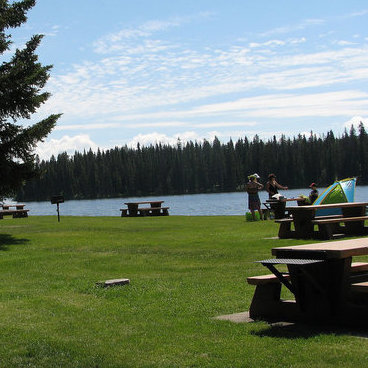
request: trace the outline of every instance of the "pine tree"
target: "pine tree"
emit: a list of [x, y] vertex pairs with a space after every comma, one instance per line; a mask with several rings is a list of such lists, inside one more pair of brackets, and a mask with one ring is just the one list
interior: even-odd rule
[[360, 183], [362, 183], [367, 184], [368, 180], [368, 135], [362, 122], [360, 122], [359, 127], [359, 152], [358, 154], [360, 159], [359, 164], [359, 169]]
[[[38, 62], [38, 58], [35, 52], [42, 38], [42, 35], [35, 35], [26, 44], [23, 49], [17, 49], [9, 61], [3, 61], [0, 66], [0, 171], [1, 175], [0, 188], [0, 197], [11, 195], [22, 186], [24, 181], [36, 175], [35, 155], [34, 150], [38, 142], [43, 140], [51, 131], [60, 115], [52, 115], [37, 123], [23, 127], [22, 121], [31, 119], [31, 115], [49, 98], [50, 94], [42, 90], [49, 77], [50, 66], [43, 66]], [[11, 43], [11, 35], [6, 33], [9, 29], [21, 26], [27, 19], [25, 13], [35, 5], [35, 0], [24, 0], [11, 3], [7, 0], [0, 0], [0, 56], [9, 51]]]

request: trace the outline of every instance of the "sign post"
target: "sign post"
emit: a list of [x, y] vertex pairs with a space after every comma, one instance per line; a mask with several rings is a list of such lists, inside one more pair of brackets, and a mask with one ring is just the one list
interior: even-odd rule
[[59, 204], [60, 203], [64, 203], [64, 197], [61, 195], [55, 195], [57, 196], [52, 196], [51, 199], [51, 204], [57, 204], [58, 221], [59, 223], [60, 221]]

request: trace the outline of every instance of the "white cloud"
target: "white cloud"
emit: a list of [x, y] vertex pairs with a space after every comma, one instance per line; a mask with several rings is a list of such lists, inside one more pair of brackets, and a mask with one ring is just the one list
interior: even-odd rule
[[301, 22], [290, 25], [282, 26], [284, 27], [278, 27], [262, 33], [261, 36], [266, 37], [271, 36], [269, 35], [284, 34], [288, 34], [297, 31], [303, 30], [309, 27], [314, 26], [318, 26], [322, 25], [326, 23], [326, 19], [320, 19], [314, 18], [316, 19], [310, 19], [302, 20]]
[[254, 43], [254, 42], [249, 44], [249, 47], [253, 48], [262, 47], [268, 47], [279, 46], [283, 46], [287, 43], [285, 41], [277, 40], [271, 40], [261, 43]]
[[[68, 74], [52, 77], [49, 85], [53, 94], [44, 112], [62, 111], [67, 120], [92, 117], [101, 121], [110, 118], [129, 115], [129, 112], [140, 111], [142, 115], [150, 108], [158, 108], [163, 113], [176, 110], [175, 105], [190, 102], [197, 104], [201, 99], [233, 93], [249, 93], [252, 89], [287, 90], [338, 85], [368, 79], [368, 69], [366, 65], [368, 50], [360, 47], [305, 54], [279, 55], [264, 59], [256, 54], [250, 54], [247, 48], [231, 47], [227, 50], [215, 50], [211, 53], [208, 49], [205, 54], [189, 51], [178, 51], [173, 54], [162, 52], [153, 57], [146, 55], [132, 65], [132, 59], [128, 56], [105, 58], [99, 62], [77, 65]], [[173, 114], [176, 119], [181, 117]]]
[[[130, 40], [136, 42], [140, 39], [146, 39], [149, 37], [153, 37], [156, 33], [166, 31], [172, 28], [177, 28], [184, 24], [192, 21], [196, 19], [207, 18], [211, 17], [212, 13], [208, 12], [203, 12], [198, 14], [180, 17], [175, 17], [164, 21], [160, 20], [150, 20], [134, 28], [129, 28], [123, 29], [118, 32], [106, 35], [97, 40], [94, 44], [94, 52], [101, 54], [107, 54], [113, 52], [125, 50], [129, 44]], [[136, 48], [134, 52], [138, 52], [142, 49]], [[155, 42], [161, 42], [156, 40]]]
[[361, 116], [354, 116], [343, 124], [344, 128], [345, 128], [349, 130], [353, 125], [356, 130], [359, 126], [362, 122], [365, 127], [368, 127], [368, 118], [364, 118]]
[[183, 126], [187, 124], [186, 122], [180, 121], [171, 121], [163, 122], [165, 121], [157, 122], [151, 121], [146, 123], [142, 123], [128, 124], [124, 125], [124, 127], [129, 128], [143, 128], [172, 127]]
[[264, 47], [262, 48], [269, 47], [275, 47], [293, 45], [301, 44], [306, 42], [306, 38], [304, 37], [300, 37], [302, 38], [291, 38], [286, 40], [282, 40], [274, 39], [259, 43], [260, 42], [251, 42], [249, 45], [250, 48], [257, 48]]
[[[251, 126], [257, 123], [254, 121], [237, 121], [240, 117], [257, 118], [261, 117], [274, 118], [279, 118], [308, 117], [349, 116], [357, 114], [366, 114], [368, 111], [368, 94], [357, 90], [344, 90], [337, 92], [316, 93], [308, 94], [297, 93], [279, 94], [267, 94], [253, 97], [237, 99], [227, 102], [203, 105], [189, 109], [171, 111], [165, 110], [155, 113], [137, 114], [127, 115], [120, 118], [128, 120], [151, 119], [191, 119], [196, 118], [197, 123], [193, 124], [188, 121], [186, 125], [199, 128], [241, 126]], [[217, 117], [226, 117], [227, 121], [215, 122], [201, 122], [200, 118]], [[151, 124], [146, 123], [147, 127]]]
[[[172, 128], [179, 127], [195, 140], [200, 138], [194, 131], [200, 130], [204, 138], [214, 134], [233, 137], [244, 129], [250, 134], [263, 128], [262, 119], [272, 122], [274, 118], [339, 117], [340, 122], [354, 115], [368, 116], [368, 96], [364, 88], [368, 78], [368, 47], [364, 44], [343, 43], [336, 45], [331, 40], [319, 40], [318, 48], [313, 44], [308, 33], [308, 39], [299, 33], [282, 36], [281, 29], [266, 40], [256, 36], [252, 39], [237, 40], [224, 46], [212, 45], [197, 46], [192, 48], [171, 39], [167, 34], [195, 17], [169, 19], [165, 21], [155, 20], [105, 36], [95, 42], [95, 51], [99, 53], [97, 60], [77, 64], [64, 74], [53, 75], [47, 88], [53, 95], [42, 110], [42, 114], [64, 112], [62, 120], [55, 130], [93, 130], [116, 129], [128, 129], [135, 135], [129, 144], [134, 146], [140, 140], [142, 144], [157, 142], [176, 142], [177, 135], [171, 134]], [[289, 31], [324, 24], [323, 19], [308, 19], [283, 30]], [[304, 51], [300, 51], [299, 44], [306, 44]], [[214, 132], [202, 133], [212, 128]], [[144, 134], [148, 130], [156, 133]], [[198, 19], [206, 15], [198, 15]]]
[[80, 152], [84, 150], [89, 150], [90, 148], [94, 151], [98, 150], [98, 146], [92, 141], [88, 135], [78, 135], [72, 137], [68, 136], [64, 136], [60, 139], [51, 139], [44, 142], [39, 143], [35, 151], [39, 155], [40, 159], [49, 159], [52, 155], [56, 156], [61, 153], [66, 152], [69, 154], [74, 154], [75, 150]]
[[351, 13], [346, 15], [345, 17], [358, 17], [363, 16], [368, 14], [368, 9], [365, 9], [363, 10]]
[[60, 26], [56, 25], [55, 25], [51, 27], [50, 31], [42, 32], [41, 33], [48, 37], [52, 37], [56, 36], [59, 32], [60, 30]]
[[204, 105], [193, 110], [192, 113], [197, 114], [213, 115], [221, 113], [238, 112], [242, 112], [248, 116], [255, 117], [271, 117], [275, 118], [315, 116], [345, 116], [350, 114], [354, 111], [362, 111], [368, 114], [368, 94], [360, 91], [342, 91], [338, 92], [307, 94], [264, 95], [255, 97], [241, 99], [234, 101], [216, 104]]
[[104, 129], [121, 127], [121, 124], [117, 123], [97, 123], [93, 124], [83, 124], [63, 125], [58, 125], [55, 127], [55, 131], [74, 130], [87, 130]]
[[[215, 137], [216, 137], [225, 142], [228, 142], [230, 138], [236, 140], [245, 136], [252, 137], [257, 134], [259, 135], [259, 132], [253, 131], [246, 131], [242, 130], [236, 131], [222, 131], [212, 130], [214, 131], [209, 131], [204, 134], [200, 136], [195, 131], [191, 131], [179, 132], [172, 135], [168, 135], [163, 133], [159, 133], [155, 132], [147, 134], [140, 134], [134, 137], [128, 142], [127, 147], [137, 148], [138, 143], [142, 146], [154, 145], [159, 143], [171, 145], [176, 145], [180, 139], [181, 144], [185, 144], [188, 142], [201, 142], [205, 139], [211, 142], [213, 141]], [[264, 133], [261, 137], [271, 137], [275, 134], [281, 137], [281, 133]], [[123, 145], [122, 143], [119, 145]]]
[[136, 136], [130, 141], [129, 141], [127, 145], [134, 148], [137, 147], [138, 143], [142, 146], [146, 146], [153, 145], [160, 143], [164, 144], [173, 145], [177, 144], [179, 138], [182, 143], [192, 140], [194, 141], [199, 139], [198, 135], [194, 132], [185, 132], [171, 136], [161, 133], [154, 132], [147, 134], [140, 134]]
[[[228, 128], [234, 126], [241, 126], [246, 127], [258, 125], [258, 121], [242, 120], [245, 116], [249, 118], [274, 118], [313, 117], [349, 116], [368, 113], [368, 94], [357, 90], [344, 90], [337, 92], [316, 93], [304, 94], [300, 93], [276, 94], [266, 94], [253, 97], [243, 98], [226, 102], [202, 105], [188, 109], [170, 111], [164, 108], [158, 112], [150, 112], [138, 114], [125, 114], [116, 116], [111, 119], [120, 122], [118, 126], [129, 128], [142, 128], [163, 127], [185, 126], [195, 128], [208, 128], [219, 127]], [[200, 119], [217, 118], [226, 118], [226, 120], [216, 121], [204, 121]], [[129, 121], [125, 126], [123, 121]], [[112, 123], [107, 125], [113, 126], [116, 124]]]
[[195, 125], [195, 127], [200, 128], [208, 128], [223, 127], [221, 128], [227, 127], [225, 128], [240, 126], [244, 127], [248, 127], [257, 125], [257, 122], [253, 121], [237, 121], [239, 122], [233, 121], [225, 121], [221, 122], [217, 122], [201, 123]]
[[340, 46], [346, 46], [357, 45], [357, 43], [355, 42], [344, 40], [338, 40], [340, 41], [336, 41], [335, 43]]

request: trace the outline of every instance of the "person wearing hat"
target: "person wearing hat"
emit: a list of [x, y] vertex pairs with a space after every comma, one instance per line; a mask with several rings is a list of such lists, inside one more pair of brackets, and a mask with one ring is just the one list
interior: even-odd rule
[[278, 189], [287, 190], [288, 188], [287, 186], [283, 186], [276, 182], [276, 178], [275, 174], [269, 174], [267, 183], [266, 184], [266, 188], [265, 188], [269, 195], [269, 199], [271, 199], [273, 195], [278, 194]]
[[248, 207], [251, 213], [252, 217], [255, 222], [256, 219], [255, 214], [255, 210], [259, 212], [260, 217], [261, 221], [263, 218], [263, 214], [262, 212], [260, 199], [258, 193], [259, 190], [263, 189], [263, 185], [256, 180], [260, 178], [258, 174], [253, 174], [249, 176], [248, 177], [249, 180], [246, 186], [246, 190], [248, 194]]
[[309, 188], [311, 188], [311, 193], [310, 191], [309, 198], [310, 204], [313, 204], [316, 199], [318, 198], [319, 194], [316, 183], [315, 184], [314, 182], [310, 184]]

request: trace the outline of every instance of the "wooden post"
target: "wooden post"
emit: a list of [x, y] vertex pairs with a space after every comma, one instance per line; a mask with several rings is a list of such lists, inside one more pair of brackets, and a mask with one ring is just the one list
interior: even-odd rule
[[60, 218], [59, 207], [59, 203], [58, 201], [57, 206], [58, 220], [58, 222], [60, 222]]

